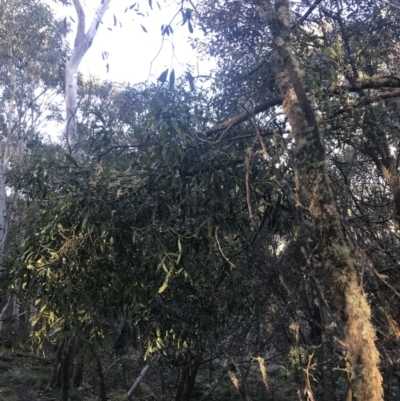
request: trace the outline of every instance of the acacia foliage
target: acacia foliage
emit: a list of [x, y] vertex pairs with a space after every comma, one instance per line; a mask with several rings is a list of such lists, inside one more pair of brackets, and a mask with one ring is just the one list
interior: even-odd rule
[[[154, 115], [150, 106], [144, 120], [133, 122], [127, 133], [130, 145], [100, 146], [106, 130], [108, 139], [114, 136], [111, 128], [96, 110], [98, 118], [91, 132], [97, 139], [96, 153], [91, 155], [87, 147], [88, 162], [80, 165], [70, 156], [62, 153], [45, 159], [40, 148], [36, 150], [29, 170], [16, 174], [14, 184], [28, 192], [30, 205], [9, 264], [11, 277], [20, 281], [19, 296], [34, 300], [38, 314], [34, 321], [35, 333], [42, 342], [51, 330], [52, 336], [64, 338], [78, 337], [91, 346], [103, 344], [118, 327], [121, 316], [134, 321], [139, 328], [148, 353], [172, 344], [180, 350], [192, 343], [203, 343], [212, 333], [216, 335], [232, 314], [249, 308], [248, 300], [252, 297], [248, 279], [237, 286], [242, 289], [242, 297], [225, 290], [225, 281], [262, 224], [274, 225], [283, 206], [279, 189], [271, 179], [271, 172], [263, 156], [255, 156], [251, 166], [246, 165], [242, 148], [224, 144], [215, 144], [200, 136], [192, 126], [190, 113], [176, 115], [174, 110], [165, 107], [155, 109]], [[251, 220], [247, 211], [246, 169], [251, 169], [251, 199], [257, 206]]]

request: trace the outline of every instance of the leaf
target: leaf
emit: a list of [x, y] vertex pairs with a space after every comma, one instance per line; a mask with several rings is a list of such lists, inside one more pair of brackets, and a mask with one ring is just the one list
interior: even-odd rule
[[148, 32], [146, 28], [142, 25], [141, 26], [142, 30], [146, 33]]
[[163, 72], [161, 74], [158, 79], [158, 82], [159, 80], [162, 84], [165, 83], [167, 78], [169, 69], [168, 69]]
[[90, 212], [88, 211], [85, 215], [82, 222], [82, 230], [84, 230], [86, 226], [88, 220], [90, 216]]
[[193, 27], [190, 21], [188, 21], [188, 26], [190, 34], [191, 33], [193, 33]]
[[113, 15], [114, 21], [114, 26], [118, 25], [117, 24], [117, 20], [115, 15]]
[[162, 285], [159, 289], [158, 292], [159, 294], [165, 291], [166, 287], [167, 289], [169, 279], [173, 271], [173, 268], [170, 268], [172, 269], [168, 272]]
[[173, 68], [170, 74], [169, 81], [169, 89], [172, 90], [174, 86], [175, 80], [175, 73]]
[[162, 33], [163, 37], [166, 33], [167, 35], [168, 36], [169, 36], [171, 32], [172, 34], [173, 32], [173, 31], [170, 25], [167, 25], [163, 28]]
[[178, 237], [178, 249], [179, 253], [176, 261], [176, 265], [178, 265], [180, 261], [182, 254], [182, 247], [180, 239], [180, 237]]
[[153, 9], [152, 4], [152, 0], [149, 0], [149, 5], [151, 9]]
[[132, 4], [129, 8], [129, 9], [133, 9], [136, 5], [138, 3], [136, 3]]

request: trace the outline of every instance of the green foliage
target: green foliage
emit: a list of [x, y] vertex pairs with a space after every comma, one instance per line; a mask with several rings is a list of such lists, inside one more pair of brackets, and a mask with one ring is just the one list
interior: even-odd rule
[[[133, 145], [116, 156], [112, 150], [84, 165], [79, 165], [69, 156], [55, 155], [44, 160], [40, 150], [33, 156], [31, 167], [15, 177], [15, 185], [28, 191], [31, 204], [23, 224], [23, 234], [15, 240], [15, 251], [8, 258], [10, 277], [20, 281], [18, 297], [25, 300], [34, 299], [38, 314], [32, 323], [35, 328], [33, 334], [41, 344], [49, 336], [60, 339], [78, 337], [85, 346], [96, 348], [108, 341], [111, 333], [118, 329], [117, 320], [122, 314], [140, 328], [141, 338], [150, 353], [172, 344], [180, 350], [192, 343], [202, 342], [229, 319], [229, 315], [249, 306], [246, 299], [250, 296], [252, 281], [243, 281], [238, 288], [243, 288], [243, 297], [230, 293], [220, 294], [218, 290], [235, 263], [239, 261], [242, 250], [254, 239], [246, 206], [245, 173], [246, 165], [243, 159], [235, 156], [230, 146], [216, 145], [197, 135], [186, 116], [175, 117], [169, 109], [165, 108], [155, 115], [159, 119], [132, 128]], [[263, 206], [255, 217], [260, 225], [270, 218], [276, 225], [274, 201], [280, 207], [281, 197], [274, 196], [275, 186], [269, 179], [269, 168], [263, 157], [257, 157], [252, 168], [252, 198], [255, 203]], [[110, 138], [114, 135], [111, 127], [105, 127], [105, 121], [98, 112], [94, 135], [107, 131]]]

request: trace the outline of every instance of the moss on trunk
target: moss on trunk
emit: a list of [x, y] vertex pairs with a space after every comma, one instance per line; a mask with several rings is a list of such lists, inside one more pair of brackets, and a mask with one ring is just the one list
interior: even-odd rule
[[294, 155], [297, 188], [301, 203], [307, 207], [313, 219], [316, 237], [319, 241], [318, 247], [321, 257], [326, 279], [334, 297], [344, 325], [347, 365], [352, 390], [357, 400], [376, 401], [383, 399], [382, 378], [378, 368], [379, 356], [375, 343], [375, 331], [371, 321], [371, 310], [359, 281], [355, 260], [350, 254], [349, 248], [343, 236], [340, 218], [331, 190], [327, 172], [325, 151], [321, 141], [318, 125], [302, 84], [291, 49], [289, 17], [290, 13], [288, 0], [275, 0], [275, 10], [269, 0], [258, 0], [260, 15], [270, 27], [274, 42], [275, 68], [277, 86], [283, 99], [282, 107], [288, 118], [296, 144]]

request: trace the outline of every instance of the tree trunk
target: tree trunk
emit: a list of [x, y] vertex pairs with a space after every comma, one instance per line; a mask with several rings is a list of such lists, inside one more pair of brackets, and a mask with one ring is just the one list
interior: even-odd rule
[[105, 381], [102, 367], [100, 358], [98, 356], [96, 359], [96, 363], [97, 371], [99, 378], [99, 397], [100, 401], [107, 401], [106, 390]]
[[[332, 344], [330, 339], [328, 335], [322, 330], [321, 336], [322, 350], [322, 367], [321, 371], [322, 375], [322, 387], [324, 392], [323, 397], [324, 401], [337, 401], [337, 398], [334, 385], [334, 377], [332, 367], [332, 359], [333, 353]], [[329, 323], [327, 318], [327, 314], [324, 305], [320, 305], [320, 310], [322, 327], [323, 326], [327, 327]]]
[[96, 33], [102, 18], [109, 7], [111, 0], [102, 0], [92, 20], [90, 28], [85, 33], [85, 14], [81, 4], [80, 0], [73, 0], [78, 19], [78, 25], [72, 54], [66, 64], [65, 77], [65, 92], [66, 114], [66, 137], [67, 145], [71, 154], [80, 162], [81, 156], [81, 150], [78, 143], [77, 132], [77, 74], [79, 66], [84, 56], [91, 45]]
[[60, 388], [62, 384], [61, 379], [61, 375], [62, 357], [65, 344], [64, 340], [58, 347], [56, 353], [55, 361], [53, 367], [52, 373], [49, 382], [49, 387], [53, 389], [56, 388]]
[[70, 379], [70, 373], [71, 351], [72, 351], [70, 346], [66, 345], [63, 350], [62, 358], [61, 361], [62, 389], [61, 401], [69, 401]]
[[[10, 144], [13, 131], [13, 119], [15, 107], [16, 77], [16, 65], [11, 61], [10, 67], [11, 89], [10, 87], [11, 96], [9, 103], [7, 114], [7, 135], [2, 146], [2, 151], [0, 155], [0, 254], [3, 254], [7, 237], [7, 215], [6, 202], [7, 198], [6, 191], [6, 180], [8, 171], [10, 156]], [[19, 317], [19, 308], [14, 297], [9, 296], [7, 303], [0, 314], [0, 332], [2, 329], [4, 319], [8, 308], [12, 304], [12, 316], [16, 323]], [[12, 61], [13, 53], [10, 45], [9, 56]]]
[[378, 369], [379, 354], [375, 344], [375, 331], [371, 321], [371, 310], [359, 281], [355, 260], [351, 255], [342, 233], [340, 218], [329, 183], [326, 164], [326, 156], [315, 117], [298, 74], [296, 61], [292, 53], [290, 37], [290, 17], [289, 0], [275, 0], [275, 9], [269, 0], [257, 0], [260, 15], [269, 26], [273, 37], [274, 47], [276, 82], [283, 100], [282, 106], [292, 128], [292, 135], [296, 142], [294, 157], [297, 190], [299, 203], [306, 207], [313, 219], [316, 237], [319, 241], [318, 246], [327, 283], [331, 290], [344, 323], [347, 368], [350, 374], [351, 385], [355, 398], [360, 401], [379, 401], [383, 400], [382, 377]]
[[175, 397], [175, 401], [189, 401], [192, 392], [194, 388], [196, 376], [202, 360], [202, 353], [200, 350], [195, 357], [186, 363], [182, 370], [181, 375], [178, 386], [178, 389]]

